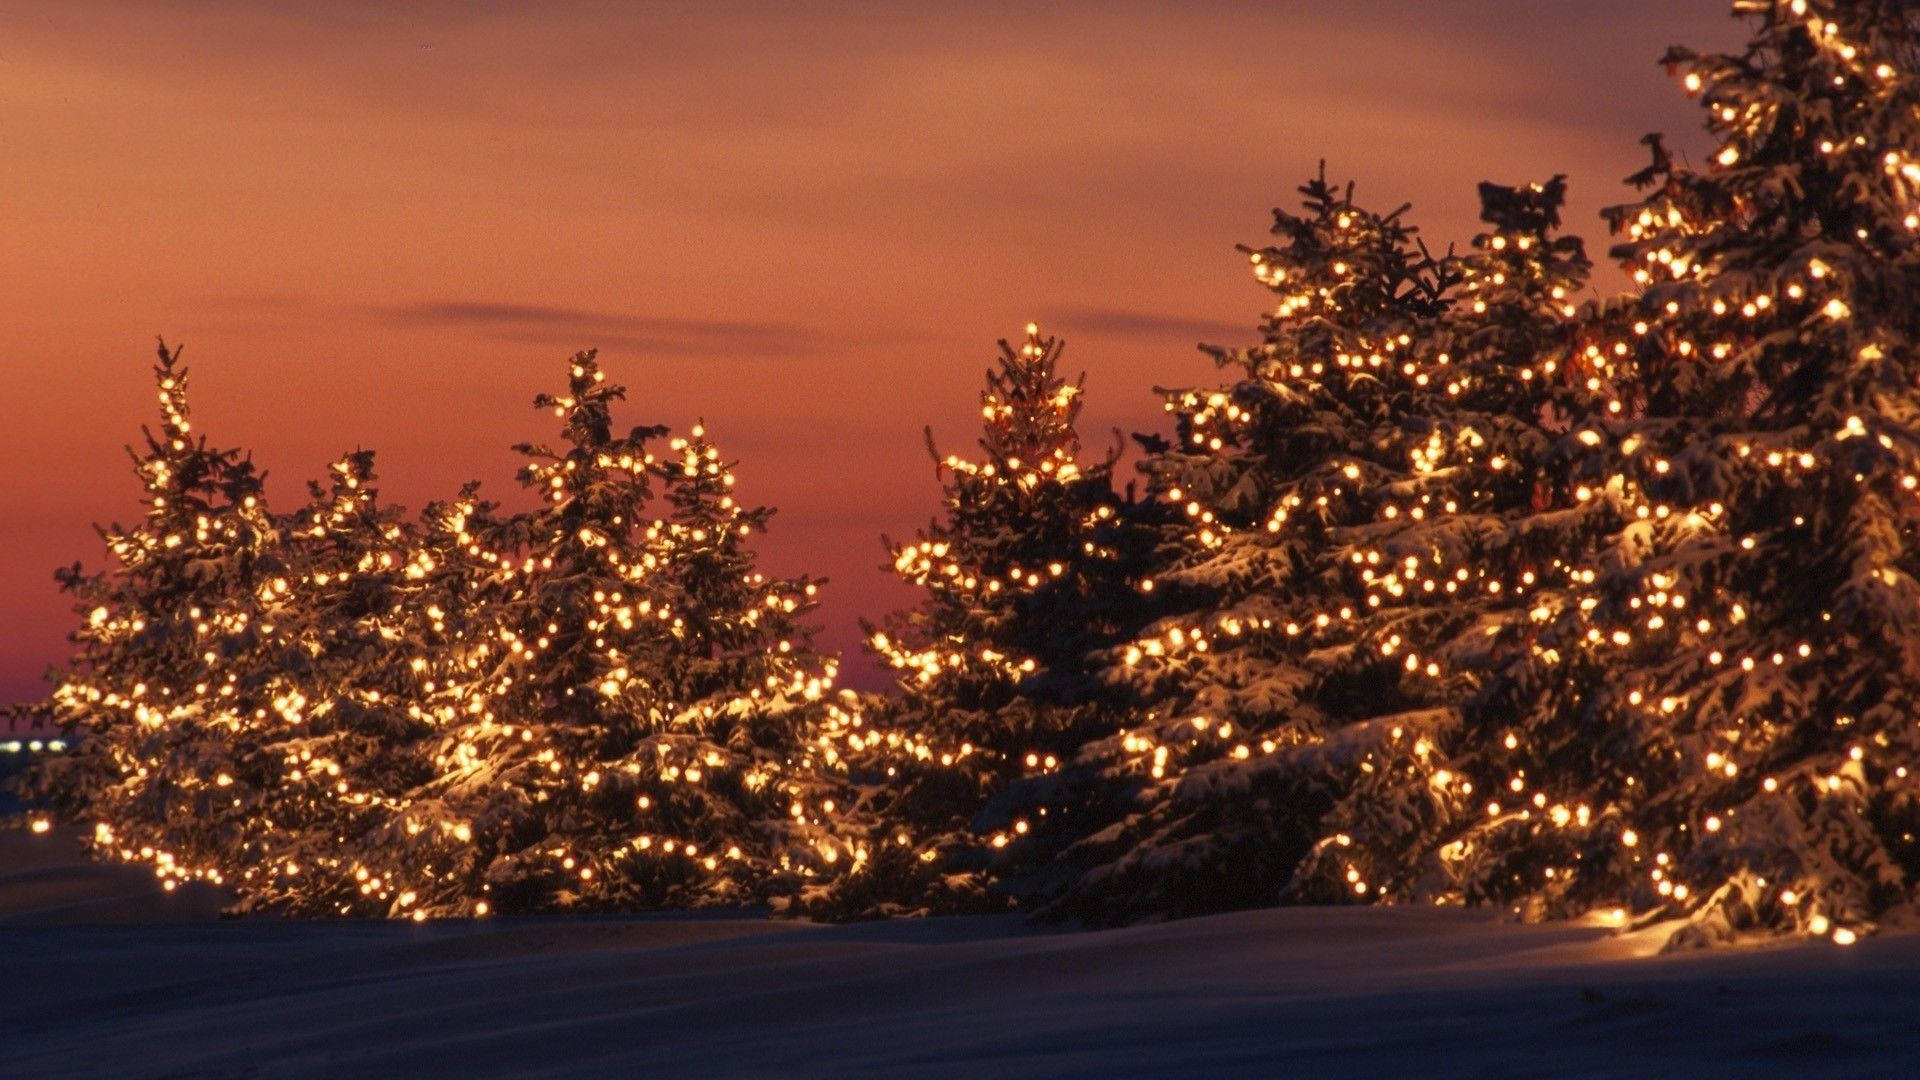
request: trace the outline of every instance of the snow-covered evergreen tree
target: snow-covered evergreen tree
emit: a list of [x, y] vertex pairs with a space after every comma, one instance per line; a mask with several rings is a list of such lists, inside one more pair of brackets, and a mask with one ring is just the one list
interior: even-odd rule
[[671, 510], [651, 527], [671, 605], [673, 646], [665, 652], [662, 690], [694, 727], [680, 742], [681, 751], [703, 762], [710, 776], [703, 787], [668, 786], [655, 821], [689, 835], [739, 833], [751, 838], [732, 886], [748, 896], [770, 895], [781, 904], [821, 889], [868, 858], [866, 849], [844, 822], [850, 798], [840, 740], [856, 716], [833, 691], [839, 661], [810, 647], [811, 630], [799, 621], [814, 607], [819, 583], [807, 578], [770, 578], [758, 569], [750, 537], [766, 532], [773, 508], [741, 505], [733, 494], [736, 474], [698, 423], [686, 437], [673, 437], [655, 465], [661, 499]]
[[[477, 913], [567, 907], [642, 907], [752, 901], [793, 887], [850, 855], [831, 828], [830, 768], [816, 730], [834, 722], [824, 698], [830, 666], [807, 649], [791, 618], [803, 606], [807, 583], [759, 581], [739, 541], [766, 513], [732, 505], [728, 472], [703, 440], [676, 441], [670, 458], [649, 449], [666, 430], [644, 427], [616, 436], [610, 406], [625, 390], [607, 384], [592, 352], [572, 358], [568, 393], [536, 399], [563, 421], [564, 447], [524, 445], [523, 483], [542, 495], [543, 507], [476, 541], [495, 572], [482, 605], [483, 638], [466, 645], [473, 675], [436, 689], [445, 726], [434, 778], [411, 794], [400, 827], [416, 841], [391, 845], [371, 874], [389, 884], [399, 914]], [[671, 517], [651, 517], [655, 481], [665, 485], [675, 506]]]
[[[1485, 232], [1451, 266], [1459, 284], [1448, 309], [1417, 337], [1401, 370], [1403, 474], [1371, 493], [1370, 521], [1336, 535], [1352, 587], [1366, 599], [1359, 621], [1370, 649], [1399, 660], [1406, 679], [1426, 683], [1437, 707], [1420, 715], [1388, 718], [1390, 745], [1405, 759], [1383, 754], [1369, 761], [1321, 824], [1321, 838], [1292, 885], [1296, 895], [1391, 900], [1471, 900], [1486, 891], [1475, 875], [1500, 871], [1461, 854], [1469, 845], [1447, 847], [1448, 859], [1435, 859], [1437, 845], [1455, 842], [1464, 828], [1497, 828], [1507, 820], [1480, 815], [1488, 793], [1508, 782], [1506, 741], [1513, 733], [1514, 666], [1527, 664], [1539, 622], [1550, 618], [1559, 596], [1614, 520], [1603, 503], [1574, 497], [1568, 465], [1585, 447], [1575, 436], [1576, 422], [1603, 409], [1610, 383], [1592, 363], [1575, 317], [1590, 266], [1579, 238], [1558, 235], [1565, 182], [1557, 177], [1539, 184], [1479, 186]], [[1520, 811], [1548, 809], [1521, 799]]]
[[1084, 838], [1059, 856], [1079, 876], [1053, 909], [1102, 921], [1276, 902], [1318, 835], [1318, 822], [1357, 775], [1374, 768], [1407, 768], [1419, 736], [1408, 726], [1436, 706], [1434, 683], [1403, 678], [1402, 660], [1366, 640], [1368, 606], [1344, 553], [1347, 531], [1371, 521], [1380, 492], [1410, 471], [1404, 444], [1410, 395], [1429, 379], [1412, 347], [1444, 307], [1452, 272], [1423, 249], [1401, 214], [1369, 212], [1322, 175], [1302, 186], [1304, 213], [1275, 212], [1276, 244], [1248, 252], [1257, 279], [1279, 296], [1259, 346], [1208, 351], [1241, 376], [1227, 387], [1176, 391], [1166, 401], [1178, 434], [1145, 461], [1152, 497], [1175, 517], [1164, 570], [1138, 583], [1172, 611], [1134, 639], [1109, 651], [1110, 677], [1136, 694], [1140, 714], [1126, 731], [1091, 745], [1071, 766], [1074, 811]]
[[[271, 880], [282, 888], [264, 898], [276, 908], [421, 918], [431, 913], [484, 914], [491, 910], [484, 897], [432, 906], [422, 898], [452, 895], [471, 884], [477, 857], [461, 803], [448, 804], [445, 776], [460, 765], [461, 725], [488, 718], [490, 678], [510, 649], [500, 641], [497, 607], [524, 565], [501, 552], [514, 537], [524, 535], [524, 517], [499, 518], [470, 482], [453, 499], [428, 504], [415, 528], [402, 530], [409, 544], [398, 578], [383, 574], [377, 589], [393, 606], [370, 605], [342, 626], [330, 624], [341, 611], [323, 604], [313, 611], [317, 634], [334, 645], [325, 655], [341, 677], [334, 683], [356, 701], [357, 725], [337, 732], [337, 741], [355, 752], [345, 758], [335, 827], [288, 834], [289, 842], [312, 850], [281, 852], [281, 858], [326, 870]], [[369, 655], [377, 642], [388, 643], [384, 660]]]
[[1486, 840], [1513, 869], [1506, 893], [1546, 914], [1618, 905], [1626, 918], [1690, 913], [1697, 936], [1759, 926], [1852, 937], [1888, 910], [1911, 903], [1920, 860], [1914, 713], [1920, 673], [1920, 601], [1915, 550], [1920, 306], [1920, 81], [1912, 6], [1888, 0], [1739, 0], [1753, 34], [1743, 52], [1719, 57], [1675, 48], [1664, 58], [1701, 100], [1719, 145], [1704, 173], [1680, 166], [1654, 142], [1655, 163], [1635, 179], [1654, 189], [1643, 201], [1609, 212], [1640, 293], [1594, 318], [1595, 354], [1631, 367], [1635, 379], [1607, 422], [1582, 428], [1593, 449], [1580, 494], [1610, 501], [1627, 522], [1584, 569], [1591, 585], [1557, 610], [1553, 636], [1541, 641], [1530, 729], [1514, 741], [1496, 816], [1524, 800], [1569, 812], [1534, 812], [1530, 828]]
[[144, 451], [128, 450], [144, 490], [145, 516], [132, 527], [101, 528], [113, 565], [90, 575], [77, 564], [56, 576], [75, 598], [82, 625], [71, 635], [76, 653], [41, 709], [50, 721], [77, 738], [73, 752], [44, 760], [31, 788], [63, 817], [91, 830], [92, 847], [103, 857], [149, 863], [169, 889], [182, 879], [224, 879], [225, 854], [244, 844], [246, 824], [233, 810], [237, 764], [244, 756], [234, 736], [252, 710], [245, 658], [258, 651], [259, 623], [254, 587], [277, 563], [277, 533], [260, 496], [260, 478], [241, 452], [213, 446], [193, 429], [188, 400], [188, 373], [177, 350], [160, 343], [153, 372], [162, 415], [158, 428], [144, 430]]
[[1078, 426], [1084, 377], [1070, 382], [1057, 368], [1063, 345], [1031, 325], [1019, 346], [1003, 340], [980, 396], [982, 427], [977, 457], [940, 453], [927, 438], [942, 484], [943, 513], [912, 541], [890, 545], [892, 571], [926, 594], [918, 606], [868, 629], [870, 647], [901, 677], [896, 698], [867, 708], [848, 740], [855, 771], [870, 781], [861, 805], [870, 822], [874, 859], [868, 870], [845, 883], [841, 905], [864, 911], [946, 909], [1004, 902], [985, 894], [987, 865], [1012, 839], [1059, 825], [1045, 811], [1018, 815], [1006, 792], [1017, 781], [1047, 776], [1090, 739], [1115, 729], [1109, 691], [1088, 658], [1140, 625], [1128, 573], [1138, 556], [1110, 475], [1116, 455], [1084, 463]]
[[328, 484], [310, 483], [311, 502], [283, 523], [285, 572], [257, 586], [272, 623], [263, 627], [269, 649], [251, 661], [265, 701], [239, 735], [253, 760], [241, 781], [249, 793], [244, 814], [253, 826], [247, 844], [229, 853], [228, 879], [242, 891], [242, 907], [308, 914], [383, 914], [391, 911], [391, 894], [369, 880], [363, 852], [381, 844], [408, 792], [428, 778], [427, 740], [437, 728], [422, 707], [434, 677], [444, 678], [446, 635], [436, 632], [454, 606], [427, 578], [434, 561], [396, 507], [379, 503], [372, 451], [347, 453], [330, 466]]

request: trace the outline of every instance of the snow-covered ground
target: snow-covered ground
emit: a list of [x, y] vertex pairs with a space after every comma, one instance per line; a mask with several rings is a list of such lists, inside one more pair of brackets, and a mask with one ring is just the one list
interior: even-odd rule
[[0, 1036], [0, 1072], [10, 1076], [736, 1075], [1051, 1076], [1920, 1076], [1920, 935], [1874, 937], [1845, 950], [1826, 944], [1648, 957], [1649, 941], [1588, 928], [1519, 926], [1477, 912], [1401, 909], [1277, 909], [1105, 932], [1040, 931], [1007, 917], [825, 927], [738, 916], [554, 918], [420, 925], [213, 919], [217, 897], [159, 893], [135, 872], [75, 864], [52, 839], [0, 835], [0, 979], [13, 1007]]

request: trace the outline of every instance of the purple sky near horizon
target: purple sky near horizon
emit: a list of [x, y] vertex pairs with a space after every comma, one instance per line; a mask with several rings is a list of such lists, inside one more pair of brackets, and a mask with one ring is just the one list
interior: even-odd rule
[[[344, 449], [377, 448], [384, 496], [413, 508], [474, 478], [496, 499], [514, 492], [512, 443], [548, 431], [529, 399], [563, 383], [567, 355], [597, 345], [610, 378], [631, 388], [625, 423], [706, 424], [739, 467], [743, 497], [780, 508], [761, 550], [770, 570], [827, 575], [820, 644], [857, 654], [857, 621], [913, 599], [882, 571], [881, 533], [906, 537], [938, 508], [920, 429], [931, 423], [943, 448], [971, 446], [980, 380], [995, 345], [1031, 319], [1067, 340], [1066, 365], [1088, 372], [1084, 433], [1096, 449], [1112, 429], [1159, 430], [1162, 413], [1152, 387], [1215, 379], [1196, 342], [1251, 342], [1268, 299], [1232, 245], [1257, 241], [1322, 157], [1373, 206], [1407, 203], [1432, 247], [1475, 233], [1475, 183], [1570, 176], [1569, 226], [1605, 254], [1597, 208], [1628, 197], [1619, 179], [1643, 163], [1645, 131], [1697, 149], [1700, 116], [1654, 62], [1669, 42], [1724, 49], [1741, 39], [1724, 0], [1361, 0], [1349, 3], [1019, 4], [665, 4], [15, 0], [0, 11], [0, 148], [9, 164], [0, 284], [9, 311], [0, 498], [0, 703], [34, 698], [73, 618], [50, 576], [55, 565], [104, 561], [91, 523], [136, 516], [139, 490], [121, 449], [153, 415], [147, 372], [155, 334], [186, 344], [197, 429], [254, 453], [282, 510]], [[850, 654], [853, 682], [874, 685], [873, 671]]]

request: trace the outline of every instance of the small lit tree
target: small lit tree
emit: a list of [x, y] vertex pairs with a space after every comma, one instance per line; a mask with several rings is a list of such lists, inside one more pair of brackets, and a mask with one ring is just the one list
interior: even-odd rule
[[[687, 437], [673, 437], [654, 467], [662, 500], [672, 509], [650, 528], [670, 598], [672, 646], [666, 650], [662, 688], [684, 715], [697, 719], [684, 751], [718, 772], [702, 788], [664, 787], [658, 820], [682, 833], [738, 831], [752, 839], [741, 855], [727, 857], [748, 862], [733, 877], [743, 896], [770, 896], [781, 905], [828, 887], [839, 874], [865, 861], [867, 853], [842, 822], [850, 795], [838, 739], [855, 718], [832, 691], [839, 663], [810, 648], [811, 631], [799, 621], [814, 608], [819, 582], [803, 578], [771, 578], [758, 570], [750, 538], [766, 531], [773, 509], [739, 504], [732, 468], [698, 423]], [[724, 812], [736, 820], [717, 827], [713, 819]]]
[[240, 782], [250, 796], [238, 808], [253, 826], [246, 846], [228, 853], [228, 876], [242, 891], [242, 906], [309, 914], [382, 914], [391, 909], [391, 897], [368, 883], [366, 850], [386, 842], [385, 833], [410, 790], [428, 778], [426, 741], [436, 728], [422, 706], [449, 663], [443, 624], [454, 604], [439, 592], [431, 541], [402, 520], [400, 509], [379, 503], [372, 451], [350, 452], [330, 465], [328, 484], [310, 483], [311, 502], [284, 523], [285, 571], [256, 587], [271, 623], [263, 627], [269, 649], [253, 659], [254, 676], [262, 702], [238, 736], [251, 758]]

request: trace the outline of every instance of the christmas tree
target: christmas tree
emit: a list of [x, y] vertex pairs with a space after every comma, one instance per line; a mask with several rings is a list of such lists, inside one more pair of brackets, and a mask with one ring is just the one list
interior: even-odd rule
[[161, 342], [153, 372], [162, 415], [158, 429], [144, 429], [144, 451], [128, 450], [144, 489], [145, 516], [133, 526], [100, 529], [113, 561], [109, 570], [87, 575], [78, 564], [55, 575], [75, 600], [82, 625], [71, 635], [76, 652], [49, 699], [38, 707], [52, 723], [76, 737], [74, 752], [45, 760], [30, 779], [30, 790], [64, 818], [91, 829], [91, 845], [101, 857], [149, 863], [169, 889], [186, 879], [224, 880], [227, 854], [244, 845], [250, 825], [234, 807], [245, 795], [232, 789], [247, 757], [233, 735], [246, 724], [254, 689], [246, 660], [261, 649], [256, 585], [277, 567], [277, 532], [260, 497], [260, 478], [240, 451], [215, 447], [193, 429], [182, 354]]
[[[290, 910], [421, 918], [433, 913], [485, 914], [491, 909], [484, 899], [432, 908], [421, 899], [460, 888], [459, 871], [473, 872], [472, 830], [442, 801], [453, 731], [485, 710], [489, 699], [480, 690], [500, 655], [495, 612], [517, 565], [500, 551], [524, 519], [496, 517], [494, 504], [478, 498], [478, 484], [468, 483], [453, 500], [428, 504], [417, 527], [401, 534], [410, 542], [398, 576], [380, 574], [375, 602], [344, 611], [338, 602], [312, 607], [313, 636], [334, 643], [319, 668], [333, 670], [332, 691], [348, 696], [348, 713], [357, 723], [333, 725], [344, 750], [339, 777], [314, 777], [315, 786], [335, 788], [336, 803], [306, 831], [288, 830], [260, 890], [273, 886], [264, 901]], [[335, 576], [314, 583], [322, 587], [349, 581]], [[278, 871], [287, 861], [301, 869], [290, 875]], [[342, 554], [351, 559], [357, 546], [348, 544]]]
[[696, 790], [703, 796], [661, 805], [659, 820], [681, 830], [739, 831], [755, 837], [749, 863], [734, 875], [744, 896], [767, 896], [777, 880], [780, 904], [826, 888], [840, 872], [856, 869], [868, 856], [864, 845], [852, 840], [842, 821], [850, 794], [840, 753], [841, 738], [856, 716], [832, 690], [839, 663], [809, 647], [811, 632], [799, 620], [814, 607], [819, 582], [803, 578], [771, 578], [759, 571], [749, 538], [766, 531], [773, 509], [740, 505], [732, 493], [736, 476], [699, 423], [687, 437], [674, 437], [654, 467], [663, 500], [672, 512], [652, 527], [672, 611], [672, 646], [666, 651], [662, 689], [695, 724], [698, 736], [684, 740], [681, 750], [719, 773]]
[[1920, 93], [1910, 6], [1881, 0], [1740, 0], [1753, 36], [1739, 55], [1670, 50], [1664, 60], [1702, 102], [1718, 146], [1706, 171], [1684, 168], [1653, 138], [1654, 164], [1633, 179], [1652, 190], [1642, 201], [1608, 212], [1639, 292], [1593, 317], [1594, 354], [1632, 374], [1631, 387], [1579, 435], [1591, 448], [1578, 495], [1608, 501], [1624, 521], [1586, 566], [1537, 647], [1532, 701], [1510, 746], [1504, 801], [1542, 805], [1517, 829], [1483, 840], [1508, 867], [1504, 895], [1545, 914], [1614, 906], [1626, 920], [1688, 914], [1694, 939], [1760, 927], [1852, 938], [1886, 911], [1911, 903], [1916, 869], [1915, 697], [1920, 596], [1915, 566], [1916, 266], [1920, 264]]
[[1063, 345], [1031, 325], [1018, 348], [1005, 340], [979, 399], [983, 426], [977, 458], [941, 454], [927, 435], [942, 486], [943, 513], [911, 542], [889, 545], [892, 571], [926, 594], [918, 606], [868, 630], [870, 646], [901, 678], [896, 698], [869, 708], [849, 734], [849, 756], [871, 783], [860, 804], [870, 820], [874, 861], [866, 873], [845, 883], [843, 905], [867, 911], [950, 909], [1003, 901], [985, 896], [988, 864], [1013, 838], [1072, 825], [1045, 819], [1045, 806], [1030, 814], [1008, 792], [1020, 781], [1046, 777], [1090, 739], [1113, 731], [1112, 691], [1100, 683], [1089, 656], [1123, 638], [1140, 623], [1128, 574], [1137, 557], [1122, 502], [1111, 489], [1113, 455], [1083, 464], [1078, 427], [1084, 378], [1070, 382], [1057, 369]]
[[[1392, 719], [1387, 746], [1400, 753], [1372, 757], [1321, 823], [1321, 837], [1291, 885], [1296, 896], [1384, 901], [1477, 899], [1488, 890], [1478, 878], [1505, 870], [1477, 857], [1481, 847], [1456, 842], [1465, 829], [1492, 830], [1531, 812], [1559, 815], [1566, 809], [1511, 796], [1507, 747], [1515, 725], [1513, 668], [1525, 668], [1539, 628], [1580, 566], [1576, 553], [1593, 551], [1614, 521], [1604, 503], [1576, 498], [1565, 477], [1585, 446], [1575, 435], [1576, 422], [1603, 408], [1612, 373], [1595, 364], [1575, 316], [1590, 267], [1579, 238], [1557, 235], [1566, 185], [1559, 176], [1540, 184], [1480, 186], [1481, 216], [1489, 227], [1450, 268], [1458, 283], [1450, 306], [1417, 336], [1401, 369], [1403, 473], [1370, 494], [1369, 522], [1337, 534], [1352, 589], [1365, 600], [1357, 622], [1370, 649], [1399, 660], [1404, 679], [1425, 685], [1434, 710]], [[1503, 797], [1519, 805], [1505, 815], [1482, 816], [1483, 808]]]
[[1240, 369], [1239, 381], [1221, 388], [1175, 391], [1166, 400], [1178, 433], [1143, 462], [1153, 498], [1172, 519], [1162, 571], [1137, 582], [1171, 612], [1134, 639], [1107, 652], [1109, 677], [1136, 696], [1138, 719], [1123, 732], [1088, 746], [1070, 768], [1083, 839], [1058, 856], [1078, 877], [1051, 910], [1101, 921], [1275, 903], [1314, 843], [1319, 821], [1364, 770], [1415, 768], [1416, 723], [1433, 714], [1438, 689], [1408, 676], [1400, 659], [1368, 639], [1368, 606], [1347, 558], [1350, 531], [1371, 521], [1381, 491], [1410, 473], [1405, 447], [1410, 400], [1437, 392], [1411, 346], [1444, 307], [1453, 271], [1424, 251], [1400, 210], [1382, 215], [1359, 206], [1323, 174], [1302, 187], [1304, 213], [1275, 212], [1276, 244], [1248, 252], [1257, 279], [1279, 296], [1259, 346], [1210, 349], [1220, 366]]
[[379, 503], [372, 451], [349, 453], [330, 465], [328, 485], [309, 484], [312, 502], [283, 524], [285, 573], [258, 586], [273, 621], [263, 627], [273, 648], [254, 660], [254, 681], [264, 686], [264, 702], [236, 738], [255, 758], [241, 783], [251, 797], [235, 809], [251, 822], [254, 834], [245, 846], [226, 852], [229, 880], [241, 891], [243, 910], [258, 907], [303, 914], [384, 914], [392, 898], [368, 882], [363, 852], [382, 844], [407, 792], [428, 778], [425, 747], [436, 728], [422, 708], [433, 676], [401, 654], [429, 655], [445, 666], [444, 620], [456, 606], [436, 589], [447, 579], [427, 575], [436, 562], [397, 508]]
[[[832, 827], [831, 769], [816, 733], [833, 722], [824, 694], [831, 671], [792, 626], [808, 584], [760, 580], [740, 542], [767, 513], [733, 505], [730, 474], [702, 438], [674, 441], [671, 457], [650, 450], [666, 429], [644, 426], [616, 436], [610, 407], [625, 391], [606, 383], [593, 352], [572, 358], [568, 393], [535, 400], [562, 420], [564, 446], [524, 445], [523, 483], [542, 497], [542, 507], [474, 540], [491, 572], [450, 683], [425, 686], [444, 731], [433, 758], [434, 777], [411, 793], [397, 820], [403, 835], [369, 871], [400, 914], [429, 915], [571, 907], [653, 907], [751, 901], [799, 888], [843, 857]], [[649, 517], [658, 481], [674, 504], [669, 518]]]

